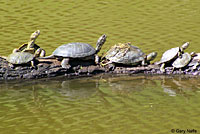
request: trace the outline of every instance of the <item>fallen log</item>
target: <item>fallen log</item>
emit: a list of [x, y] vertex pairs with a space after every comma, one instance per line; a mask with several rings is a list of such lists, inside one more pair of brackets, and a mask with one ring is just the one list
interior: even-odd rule
[[179, 74], [196, 75], [200, 75], [200, 69], [193, 70], [189, 68], [186, 68], [182, 70], [175, 70], [174, 71], [172, 67], [167, 67], [165, 73], [162, 73], [159, 68], [161, 66], [152, 64], [147, 66], [131, 67], [117, 67], [113, 70], [110, 70], [108, 66], [102, 67], [91, 62], [79, 61], [75, 63], [70, 63], [73, 65], [71, 69], [66, 69], [62, 68], [59, 61], [55, 59], [40, 59], [37, 64], [36, 67], [26, 66], [17, 66], [13, 68], [3, 57], [0, 57], [0, 80], [4, 80], [23, 79], [33, 79], [46, 78], [60, 76], [65, 76], [69, 78], [76, 77], [88, 76], [92, 76], [96, 74], [104, 73], [123, 74], [152, 74]]

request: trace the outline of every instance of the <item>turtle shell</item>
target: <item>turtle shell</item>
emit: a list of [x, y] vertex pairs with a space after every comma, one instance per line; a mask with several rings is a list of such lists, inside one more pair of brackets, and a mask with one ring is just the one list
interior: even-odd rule
[[105, 57], [111, 61], [116, 63], [120, 63], [128, 65], [136, 65], [142, 62], [144, 59], [145, 54], [142, 51], [142, 50], [135, 46], [131, 45], [128, 43], [126, 44], [118, 44], [114, 46], [107, 52]]
[[186, 53], [182, 54], [182, 56], [177, 58], [173, 63], [172, 66], [176, 68], [181, 68], [186, 66], [191, 60], [191, 55], [189, 53]]
[[161, 60], [160, 59], [159, 64], [162, 63], [164, 63], [170, 61], [176, 57], [177, 55], [178, 57], [178, 53], [180, 50], [180, 48], [178, 47], [174, 48], [172, 48], [163, 53]]
[[7, 59], [7, 61], [13, 64], [24, 64], [29, 62], [33, 60], [34, 59], [34, 55], [30, 53], [26, 52], [17, 52], [10, 54]]
[[70, 43], [59, 46], [53, 53], [54, 56], [68, 57], [73, 58], [81, 58], [94, 55], [96, 52], [96, 51], [90, 44], [82, 43], [76, 42], [78, 43]]
[[195, 65], [200, 64], [200, 53], [194, 53], [197, 54], [193, 57], [192, 58], [192, 59], [188, 65], [190, 67]]
[[189, 63], [187, 66], [192, 67], [192, 66], [200, 64], [200, 61], [196, 59], [193, 58]]

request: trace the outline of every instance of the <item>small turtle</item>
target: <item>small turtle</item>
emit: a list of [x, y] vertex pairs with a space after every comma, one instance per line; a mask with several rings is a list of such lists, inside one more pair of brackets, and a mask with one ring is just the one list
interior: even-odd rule
[[152, 60], [154, 60], [157, 55], [157, 53], [156, 52], [150, 53], [150, 54], [146, 56], [142, 51], [142, 50], [135, 46], [131, 45], [131, 43], [127, 43], [121, 44], [123, 43], [119, 43], [115, 45], [107, 52], [106, 53], [104, 57], [106, 59], [110, 61], [105, 64], [101, 64], [103, 65], [112, 64], [114, 68], [115, 66], [115, 64], [118, 63], [125, 65], [134, 65], [132, 66], [139, 65], [147, 65]]
[[60, 46], [53, 51], [52, 55], [46, 57], [42, 57], [39, 59], [48, 59], [55, 58], [62, 59], [61, 66], [68, 69], [72, 66], [70, 65], [69, 64], [69, 60], [77, 59], [86, 60], [90, 60], [90, 59], [94, 60], [97, 65], [99, 62], [99, 58], [97, 54], [100, 50], [103, 44], [105, 43], [107, 37], [104, 33], [98, 40], [96, 44], [96, 49], [91, 46], [90, 44], [77, 42], [65, 44]]
[[172, 63], [170, 62], [174, 60], [178, 57], [182, 55], [180, 54], [183, 53], [183, 49], [184, 50], [189, 46], [189, 42], [184, 43], [181, 47], [172, 48], [164, 52], [161, 59], [157, 64], [162, 64], [160, 68], [161, 73], [162, 72], [165, 72], [165, 68], [163, 67], [165, 67], [165, 63]]
[[189, 62], [190, 62], [192, 58], [190, 54], [189, 53], [185, 53], [183, 54], [174, 61], [172, 65], [174, 68], [182, 68], [189, 64]]
[[196, 70], [199, 65], [200, 65], [200, 61], [196, 59], [192, 59], [187, 66], [190, 67], [192, 67], [191, 70]]
[[10, 54], [6, 59], [10, 64], [11, 62], [11, 67], [18, 65], [21, 65], [32, 64], [30, 65], [34, 67], [34, 63], [35, 59], [36, 56], [30, 53], [26, 52], [17, 52]]
[[192, 69], [190, 70], [196, 70], [197, 68], [200, 64], [200, 60], [199, 56], [200, 58], [200, 53], [191, 52], [191, 54], [189, 54], [193, 57], [192, 58], [188, 65], [187, 65], [190, 69], [188, 70]]
[[15, 48], [13, 51], [13, 53], [18, 52], [28, 52], [33, 54], [37, 51], [36, 50], [40, 48], [39, 57], [44, 57], [46, 53], [44, 49], [41, 49], [36, 43], [35, 45], [35, 41], [40, 34], [40, 30], [39, 30], [35, 31], [35, 32], [31, 34], [30, 39], [30, 40], [28, 43], [22, 44], [19, 48]]

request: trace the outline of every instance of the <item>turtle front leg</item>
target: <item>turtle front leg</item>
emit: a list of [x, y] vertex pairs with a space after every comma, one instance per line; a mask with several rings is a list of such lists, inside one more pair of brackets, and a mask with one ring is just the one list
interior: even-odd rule
[[36, 68], [35, 63], [32, 59], [31, 63], [31, 67]]
[[183, 51], [179, 51], [181, 52], [178, 52], [178, 57], [181, 58], [182, 58]]
[[110, 71], [114, 71], [116, 67], [115, 63], [111, 62], [108, 64], [108, 67]]
[[165, 72], [165, 68], [163, 67], [165, 67], [165, 63], [162, 63], [161, 68], [160, 66], [160, 70], [163, 74]]
[[13, 49], [12, 53], [20, 52], [21, 51], [17, 48]]
[[38, 48], [35, 52], [35, 54], [34, 52], [35, 57], [45, 57], [46, 53], [44, 49]]
[[47, 52], [43, 49], [41, 49], [40, 56], [41, 57], [45, 57], [46, 53]]
[[61, 63], [62, 68], [68, 69], [72, 66], [69, 64], [69, 58], [64, 58]]
[[100, 63], [100, 59], [98, 55], [95, 55], [95, 63], [98, 64]]
[[148, 65], [148, 63], [146, 59], [146, 57], [141, 63], [142, 66], [144, 66]]

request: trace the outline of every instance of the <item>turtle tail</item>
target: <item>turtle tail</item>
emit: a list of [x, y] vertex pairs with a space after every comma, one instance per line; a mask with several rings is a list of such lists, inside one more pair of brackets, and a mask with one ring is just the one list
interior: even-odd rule
[[48, 55], [50, 56], [42, 57], [38, 57], [38, 59], [53, 59], [54, 57], [54, 55]]

